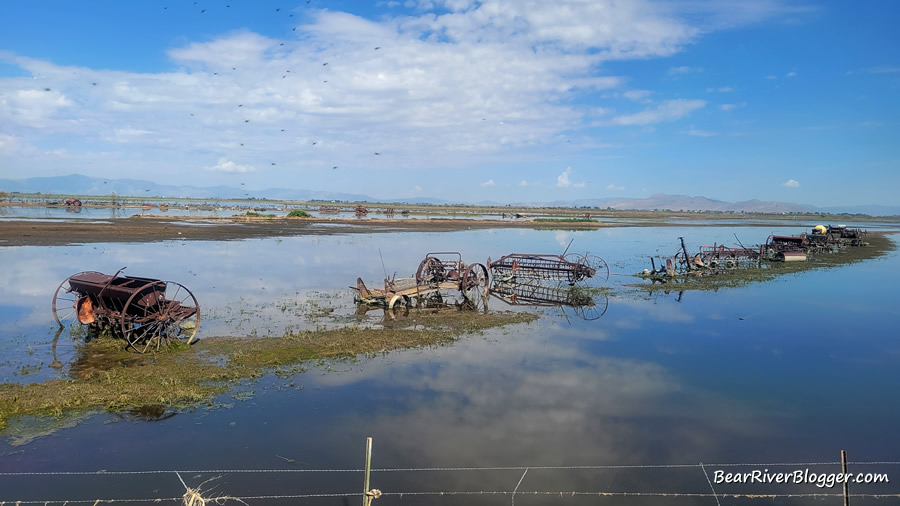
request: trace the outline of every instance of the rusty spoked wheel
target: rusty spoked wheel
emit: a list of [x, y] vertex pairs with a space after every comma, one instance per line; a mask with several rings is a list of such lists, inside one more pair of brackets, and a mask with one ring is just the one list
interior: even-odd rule
[[[581, 267], [569, 273], [568, 280], [570, 284], [574, 284], [578, 283], [594, 287], [603, 287], [608, 281], [610, 274], [608, 265], [604, 259], [598, 256], [589, 254], [585, 255], [574, 254], [570, 253], [564, 257], [568, 262], [579, 265]], [[588, 270], [594, 270], [593, 276], [589, 274]]]
[[70, 278], [83, 274], [101, 274], [95, 271], [84, 271], [68, 277], [60, 284], [54, 293], [52, 300], [52, 310], [55, 321], [62, 327], [71, 329], [73, 324], [78, 323], [76, 303], [81, 296], [71, 288]]
[[420, 263], [416, 272], [416, 278], [417, 284], [428, 284], [443, 281], [444, 273], [444, 264], [437, 258], [428, 256]]
[[460, 280], [460, 291], [463, 299], [461, 302], [463, 308], [479, 311], [486, 309], [486, 300], [489, 293], [489, 280], [487, 268], [483, 264], [477, 263], [473, 263], [466, 268]]
[[179, 283], [170, 281], [154, 281], [143, 286], [134, 292], [127, 301], [121, 314], [121, 330], [122, 336], [134, 351], [141, 353], [165, 347], [174, 342], [183, 342], [188, 344], [193, 341], [199, 327], [200, 315], [198, 302], [190, 290]]

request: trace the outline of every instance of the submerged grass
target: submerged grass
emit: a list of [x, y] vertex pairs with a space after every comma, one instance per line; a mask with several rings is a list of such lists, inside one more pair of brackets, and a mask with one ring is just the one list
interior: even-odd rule
[[724, 288], [740, 287], [752, 283], [767, 281], [783, 275], [802, 272], [814, 269], [831, 268], [877, 258], [883, 256], [896, 249], [897, 245], [884, 232], [869, 232], [866, 239], [868, 246], [845, 247], [835, 253], [821, 253], [813, 255], [805, 262], [764, 262], [764, 268], [751, 267], [720, 271], [713, 273], [707, 271], [691, 274], [685, 274], [666, 279], [662, 282], [649, 280], [645, 283], [634, 283], [625, 285], [632, 294], [650, 292], [658, 290], [695, 291], [699, 290], [712, 291]]
[[0, 384], [0, 429], [5, 429], [12, 417], [31, 416], [60, 418], [73, 412], [102, 409], [113, 412], [129, 412], [149, 406], [171, 408], [194, 406], [212, 402], [213, 397], [226, 392], [233, 383], [243, 379], [259, 377], [268, 373], [309, 361], [333, 358], [348, 358], [363, 354], [381, 353], [393, 350], [448, 344], [465, 334], [502, 326], [533, 321], [538, 315], [506, 312], [479, 314], [454, 310], [415, 311], [392, 322], [392, 328], [370, 329], [356, 327], [289, 333], [279, 338], [210, 338], [190, 347], [174, 347], [161, 353], [137, 355], [126, 350], [121, 340], [101, 338], [78, 346], [78, 357], [70, 369], [70, 379], [58, 379], [25, 385], [8, 383]]

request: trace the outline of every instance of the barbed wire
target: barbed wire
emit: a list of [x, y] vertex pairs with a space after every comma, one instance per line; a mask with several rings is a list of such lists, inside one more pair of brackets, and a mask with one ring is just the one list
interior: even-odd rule
[[[490, 471], [523, 471], [514, 490], [494, 491], [432, 491], [382, 492], [383, 496], [440, 496], [509, 495], [514, 500], [516, 495], [554, 496], [643, 497], [714, 497], [718, 504], [719, 498], [813, 498], [842, 497], [843, 493], [795, 493], [785, 494], [716, 492], [706, 471], [706, 467], [744, 467], [813, 466], [840, 465], [839, 461], [829, 462], [679, 464], [620, 464], [564, 466], [509, 466], [463, 467], [395, 468], [375, 468], [371, 472], [467, 472]], [[529, 470], [580, 470], [681, 469], [698, 468], [702, 470], [712, 492], [645, 492], [611, 491], [518, 491]], [[199, 494], [199, 490], [191, 490], [181, 477], [181, 473], [200, 474], [302, 473], [362, 473], [362, 469], [220, 469], [214, 470], [71, 471], [17, 472], [0, 472], [0, 476], [106, 476], [175, 474], [188, 493]], [[118, 502], [124, 503], [175, 502], [183, 501], [184, 497], [157, 498], [91, 499], [0, 500], [0, 506], [7, 504], [91, 504], [95, 505]], [[323, 493], [243, 496], [224, 496], [216, 499], [233, 501], [289, 499], [365, 497], [365, 493], [355, 492]], [[881, 499], [888, 498], [900, 498], [900, 493], [864, 494], [856, 493], [848, 497]], [[847, 463], [855, 465], [900, 465], [900, 461], [861, 461]]]
[[[590, 496], [601, 497], [628, 497], [717, 498], [762, 499], [791, 498], [820, 498], [843, 497], [842, 493], [791, 493], [785, 494], [743, 493], [676, 492], [578, 491], [408, 491], [406, 492], [382, 492], [381, 496], [474, 496], [478, 495], [493, 496], [533, 495], [538, 496], [578, 497]], [[125, 503], [182, 501], [183, 497], [164, 498], [87, 499], [8, 500], [0, 502], [0, 506], [27, 504], [102, 504], [120, 502]], [[301, 499], [314, 498], [337, 498], [360, 497], [366, 495], [359, 492], [340, 493], [293, 494], [275, 495], [230, 496], [226, 499], [243, 501], [250, 500]], [[900, 498], [900, 493], [892, 494], [849, 494], [847, 497], [875, 499]]]

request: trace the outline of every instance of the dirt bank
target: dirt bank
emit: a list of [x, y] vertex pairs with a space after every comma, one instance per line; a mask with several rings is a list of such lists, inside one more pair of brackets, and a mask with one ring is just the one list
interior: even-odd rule
[[173, 240], [231, 240], [264, 237], [400, 232], [404, 231], [423, 232], [447, 232], [473, 229], [506, 228], [558, 229], [585, 230], [612, 226], [602, 222], [544, 222], [454, 219], [383, 219], [295, 218], [216, 217], [210, 218], [182, 217], [135, 217], [109, 220], [56, 220], [40, 221], [28, 220], [0, 222], [0, 246], [44, 246], [106, 242], [147, 242]]

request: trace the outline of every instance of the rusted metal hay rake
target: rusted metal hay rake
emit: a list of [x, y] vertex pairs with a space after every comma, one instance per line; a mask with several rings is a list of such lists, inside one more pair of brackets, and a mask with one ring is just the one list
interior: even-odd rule
[[176, 282], [141, 277], [119, 276], [120, 269], [115, 275], [108, 275], [92, 271], [82, 272], [68, 277], [59, 286], [53, 296], [52, 309], [55, 319], [61, 327], [71, 328], [77, 324], [86, 325], [100, 331], [107, 331], [112, 335], [126, 340], [130, 348], [140, 353], [153, 349], [158, 349], [176, 341], [191, 343], [196, 335], [200, 320], [199, 306], [195, 297], [186, 287]]
[[607, 263], [600, 256], [571, 254], [566, 255], [513, 253], [502, 257], [495, 261], [488, 260], [488, 266], [494, 279], [511, 280], [535, 280], [572, 284], [586, 283], [602, 285], [608, 281], [609, 275], [609, 269]]

